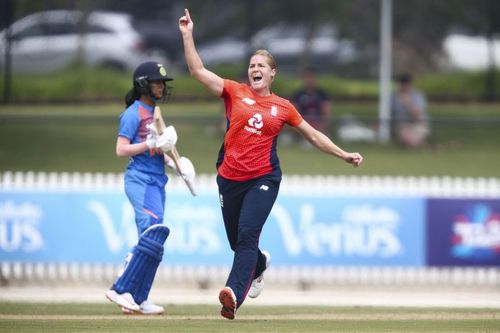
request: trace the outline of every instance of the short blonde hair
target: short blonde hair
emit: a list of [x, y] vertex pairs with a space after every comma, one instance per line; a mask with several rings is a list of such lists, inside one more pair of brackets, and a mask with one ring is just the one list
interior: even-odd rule
[[264, 49], [258, 49], [260, 50], [256, 50], [252, 55], [252, 57], [258, 55], [266, 57], [268, 60], [267, 62], [272, 69], [276, 69], [277, 68], [275, 59], [274, 58], [270, 52]]

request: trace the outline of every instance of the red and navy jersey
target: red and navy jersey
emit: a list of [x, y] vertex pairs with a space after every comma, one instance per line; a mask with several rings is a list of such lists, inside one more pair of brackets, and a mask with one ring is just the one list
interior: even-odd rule
[[243, 181], [252, 179], [272, 173], [282, 176], [276, 151], [277, 137], [284, 125], [298, 126], [302, 121], [302, 117], [296, 109], [289, 101], [274, 94], [267, 96], [258, 96], [248, 85], [229, 80], [224, 80], [224, 88], [221, 96], [224, 100], [227, 123], [227, 129], [222, 147], [219, 153], [217, 164], [218, 173], [224, 178], [237, 181]]

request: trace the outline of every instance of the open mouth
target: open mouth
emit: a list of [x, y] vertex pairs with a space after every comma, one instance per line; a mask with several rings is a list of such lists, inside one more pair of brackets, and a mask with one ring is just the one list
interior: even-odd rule
[[253, 76], [252, 77], [253, 82], [260, 82], [262, 80], [262, 76], [259, 74], [257, 74]]

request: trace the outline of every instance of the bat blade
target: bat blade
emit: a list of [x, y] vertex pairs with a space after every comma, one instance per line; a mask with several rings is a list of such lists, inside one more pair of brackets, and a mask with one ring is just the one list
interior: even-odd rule
[[160, 108], [157, 106], [155, 106], [153, 116], [154, 124], [157, 130], [159, 135], [162, 135], [166, 129], [166, 126], [162, 116]]

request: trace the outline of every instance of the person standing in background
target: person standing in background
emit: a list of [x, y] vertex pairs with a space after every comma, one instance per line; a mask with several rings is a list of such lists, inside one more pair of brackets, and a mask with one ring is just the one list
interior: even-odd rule
[[407, 148], [416, 148], [425, 144], [427, 139], [430, 134], [430, 126], [429, 117], [427, 111], [427, 104], [425, 96], [422, 92], [414, 87], [412, 77], [408, 74], [403, 74], [398, 77], [398, 87], [393, 93], [391, 99], [391, 109], [395, 132], [398, 143]]
[[305, 69], [302, 75], [303, 83], [303, 87], [294, 93], [291, 98], [291, 101], [305, 120], [316, 129], [324, 133], [328, 133], [328, 127], [330, 119], [330, 115], [331, 103], [328, 94], [322, 89], [318, 87], [316, 70], [311, 67]]

